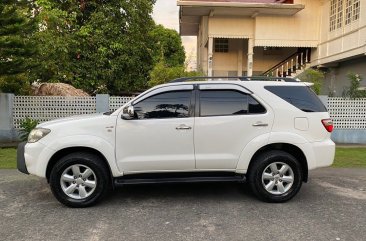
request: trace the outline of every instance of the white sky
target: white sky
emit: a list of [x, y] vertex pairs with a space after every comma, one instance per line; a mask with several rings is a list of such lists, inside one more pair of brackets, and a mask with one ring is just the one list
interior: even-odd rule
[[[161, 24], [167, 28], [175, 29], [179, 32], [179, 8], [176, 0], [157, 0], [154, 7], [153, 18], [157, 24]], [[185, 48], [186, 54], [186, 60], [188, 63], [189, 69], [196, 69], [196, 37], [182, 37], [183, 44]]]

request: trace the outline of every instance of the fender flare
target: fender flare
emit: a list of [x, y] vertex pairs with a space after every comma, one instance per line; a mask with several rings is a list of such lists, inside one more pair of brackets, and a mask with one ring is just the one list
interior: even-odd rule
[[49, 151], [47, 156], [39, 163], [39, 167], [41, 166], [45, 168], [43, 172], [46, 176], [46, 171], [50, 162], [50, 161], [55, 154], [65, 149], [70, 148], [89, 148], [94, 150], [98, 152], [103, 155], [111, 171], [112, 176], [119, 176], [123, 174], [118, 168], [116, 162], [114, 146], [109, 142], [104, 139], [97, 136], [85, 135], [75, 135], [71, 136], [66, 136], [58, 139], [52, 142], [47, 144], [48, 148], [53, 151]]
[[246, 172], [253, 157], [257, 152], [257, 151], [266, 146], [272, 144], [281, 143], [293, 145], [299, 148], [304, 154], [307, 160], [306, 150], [304, 152], [304, 144], [309, 143], [306, 139], [299, 135], [293, 133], [283, 132], [273, 132], [271, 133], [267, 133], [259, 136], [253, 139], [245, 146], [240, 155], [238, 163], [236, 169], [238, 173], [246, 173]]

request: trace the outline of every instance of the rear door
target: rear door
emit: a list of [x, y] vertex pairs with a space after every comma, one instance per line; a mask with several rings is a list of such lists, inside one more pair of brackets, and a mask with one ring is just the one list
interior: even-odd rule
[[232, 170], [236, 168], [239, 157], [242, 151], [247, 144], [257, 136], [270, 132], [273, 121], [273, 113], [269, 108], [262, 104], [240, 85], [226, 84], [201, 84], [196, 99], [196, 112], [194, 138], [195, 146], [196, 168], [208, 170]]

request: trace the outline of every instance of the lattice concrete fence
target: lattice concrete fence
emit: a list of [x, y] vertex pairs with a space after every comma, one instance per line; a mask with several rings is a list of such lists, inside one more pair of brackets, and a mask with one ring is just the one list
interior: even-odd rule
[[358, 99], [347, 99], [339, 97], [328, 97], [328, 111], [330, 115], [334, 122], [334, 129], [338, 129], [366, 130], [366, 98]]
[[70, 97], [48, 96], [14, 96], [13, 120], [14, 128], [18, 129], [20, 128], [20, 124], [24, 119], [28, 117], [35, 120], [39, 122], [43, 122], [55, 119], [75, 115], [96, 113], [96, 97]]
[[[106, 111], [111, 110], [112, 112], [131, 100], [131, 97], [108, 97], [107, 102], [103, 101], [106, 98], [91, 97], [71, 97], [49, 96], [13, 96], [13, 124], [15, 129], [19, 129], [21, 121], [27, 117], [42, 122], [65, 117], [76, 115], [89, 114], [96, 113], [98, 109]], [[101, 96], [105, 97], [105, 95]]]
[[350, 99], [338, 97], [329, 97], [327, 101], [327, 105], [329, 113], [334, 122], [335, 129], [332, 133], [331, 139], [337, 143], [343, 143], [366, 144], [366, 98], [360, 99]]

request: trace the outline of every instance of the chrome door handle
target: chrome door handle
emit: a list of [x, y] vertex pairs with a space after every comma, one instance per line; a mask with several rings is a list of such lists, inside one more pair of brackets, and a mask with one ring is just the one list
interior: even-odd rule
[[255, 123], [251, 126], [258, 127], [265, 127], [269, 125], [266, 123], [258, 122], [256, 123]]
[[189, 126], [185, 125], [181, 125], [177, 127], [176, 126], [176, 130], [188, 130], [193, 129]]

